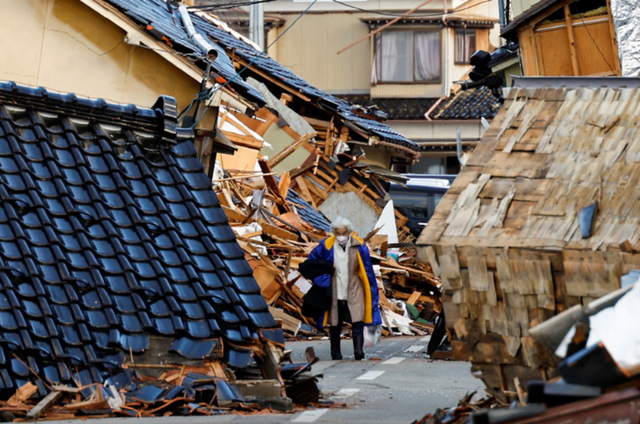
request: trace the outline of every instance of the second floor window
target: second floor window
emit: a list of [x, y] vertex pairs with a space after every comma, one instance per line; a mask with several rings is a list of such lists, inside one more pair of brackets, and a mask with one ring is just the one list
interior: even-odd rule
[[372, 81], [374, 85], [378, 83], [419, 83], [440, 82], [441, 72], [441, 40], [439, 31], [384, 31], [377, 36], [376, 41], [375, 59], [372, 74]]
[[469, 64], [470, 57], [476, 52], [476, 29], [455, 29], [455, 64]]

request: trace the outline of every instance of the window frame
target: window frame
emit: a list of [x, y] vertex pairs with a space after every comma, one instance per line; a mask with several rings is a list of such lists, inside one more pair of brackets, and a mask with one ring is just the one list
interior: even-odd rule
[[[454, 65], [465, 65], [469, 66], [469, 62], [470, 58], [478, 49], [477, 44], [478, 46], [478, 32], [477, 28], [470, 28], [455, 28], [454, 33]], [[466, 43], [468, 33], [473, 33], [474, 41], [474, 52], [470, 52], [469, 57], [466, 61], [459, 61], [456, 56], [457, 48], [457, 36], [459, 31], [464, 32], [464, 39]]]
[[[377, 57], [377, 49], [380, 44], [380, 53], [382, 56], [382, 46], [381, 37], [383, 37], [385, 33], [394, 32], [412, 32], [412, 75], [413, 81], [402, 81], [382, 80], [382, 73], [380, 69], [380, 80], [378, 80], [376, 85], [417, 85], [442, 84], [443, 78], [443, 33], [442, 28], [436, 27], [432, 28], [405, 28], [395, 29], [387, 31], [383, 31], [376, 35], [373, 46], [374, 66], [379, 65], [376, 63]], [[426, 33], [428, 32], [434, 32], [438, 33], [440, 42], [439, 45], [440, 49], [439, 53], [440, 65], [440, 70], [438, 78], [433, 80], [416, 80], [415, 59], [416, 59], [415, 42], [415, 33]], [[380, 60], [382, 65], [383, 58], [381, 55]]]

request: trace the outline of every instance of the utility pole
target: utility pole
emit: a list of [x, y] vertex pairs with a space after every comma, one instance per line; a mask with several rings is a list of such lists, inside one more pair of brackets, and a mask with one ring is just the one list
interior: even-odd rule
[[249, 38], [260, 47], [260, 50], [264, 50], [264, 7], [262, 2], [254, 2], [250, 7], [250, 21], [249, 19], [250, 26], [249, 33], [250, 37]]

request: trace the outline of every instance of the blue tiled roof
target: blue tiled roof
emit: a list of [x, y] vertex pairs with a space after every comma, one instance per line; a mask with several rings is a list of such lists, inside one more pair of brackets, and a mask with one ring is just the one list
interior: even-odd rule
[[452, 97], [439, 105], [431, 114], [431, 119], [440, 119], [444, 120], [449, 119], [472, 119], [477, 120], [483, 117], [489, 120], [493, 119], [496, 115], [500, 108], [500, 102], [492, 93], [490, 89], [483, 87], [481, 88], [458, 92]]
[[[215, 42], [219, 46], [249, 62], [255, 59], [252, 66], [268, 74], [310, 98], [322, 108], [338, 114], [362, 132], [379, 137], [383, 141], [399, 145], [415, 151], [419, 150], [418, 144], [404, 137], [385, 124], [353, 113], [349, 102], [337, 98], [313, 86], [268, 56], [263, 55], [256, 59], [260, 52], [253, 47], [205, 19], [192, 13], [191, 18], [197, 31]], [[175, 49], [193, 52], [198, 50], [187, 37], [176, 11], [170, 12], [170, 6], [162, 0], [107, 0], [139, 23], [145, 26], [150, 25], [155, 29], [150, 32], [159, 38], [165, 36], [171, 40]], [[228, 55], [219, 55], [215, 62], [216, 68], [228, 81], [235, 72]], [[238, 77], [234, 88], [255, 98], [261, 98], [257, 90], [251, 88]]]
[[[259, 330], [276, 326], [216, 196], [196, 154], [191, 130], [176, 129], [177, 113], [175, 99], [163, 97], [150, 109], [110, 104], [102, 100], [88, 100], [0, 82], [0, 393], [32, 380], [46, 393], [45, 386], [12, 356], [12, 352], [51, 383], [72, 384], [72, 371], [80, 373], [82, 383], [100, 382], [121, 367], [126, 355], [148, 350], [151, 335], [168, 337], [173, 343], [171, 351], [194, 359], [210, 355], [221, 340], [239, 343], [257, 342]], [[236, 358], [231, 343], [223, 343], [225, 358]]]
[[[161, 40], [165, 37], [169, 40], [171, 47], [178, 52], [185, 54], [194, 54], [198, 56], [203, 56], [196, 45], [192, 43], [182, 24], [177, 8], [173, 8], [163, 0], [107, 0], [157, 38]], [[242, 78], [238, 77], [230, 58], [221, 47], [209, 39], [210, 44], [219, 52], [212, 66], [225, 80], [231, 81], [230, 86], [248, 99], [264, 105], [265, 101], [260, 92], [246, 83]], [[203, 36], [207, 32], [202, 30], [203, 25], [198, 25], [197, 29]], [[193, 20], [199, 19], [196, 15], [191, 15]], [[211, 26], [208, 22], [204, 23]]]
[[292, 189], [290, 189], [287, 196], [287, 201], [294, 204], [296, 206], [296, 210], [298, 214], [303, 220], [316, 229], [328, 232], [330, 231], [330, 221], [321, 213], [312, 208], [314, 207], [306, 201], [296, 192]]

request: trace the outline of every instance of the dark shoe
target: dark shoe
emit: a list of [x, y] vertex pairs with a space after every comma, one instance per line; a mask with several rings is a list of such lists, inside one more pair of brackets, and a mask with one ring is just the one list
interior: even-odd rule
[[331, 356], [332, 360], [342, 360], [343, 358], [341, 354], [341, 349], [340, 342], [341, 344], [340, 335], [341, 330], [340, 327], [335, 327], [331, 326], [329, 330], [330, 336], [331, 352]]
[[364, 334], [363, 336], [364, 329], [362, 323], [354, 323], [352, 326], [352, 335], [354, 350], [354, 356], [355, 360], [360, 360], [364, 359], [365, 355], [363, 350], [364, 340]]

